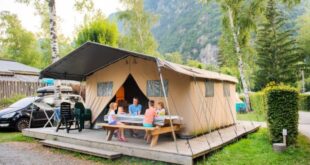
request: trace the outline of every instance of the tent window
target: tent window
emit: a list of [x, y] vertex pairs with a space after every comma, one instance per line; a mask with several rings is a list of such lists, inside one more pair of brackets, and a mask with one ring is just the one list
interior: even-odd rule
[[[147, 83], [147, 96], [150, 97], [164, 97], [164, 93], [162, 89], [161, 81], [159, 80], [148, 80]], [[165, 90], [166, 95], [168, 95], [168, 80], [164, 80], [164, 84]]]
[[208, 79], [205, 83], [205, 97], [213, 97], [214, 95], [214, 82], [209, 80]]
[[97, 96], [112, 96], [112, 94], [113, 82], [101, 82], [97, 83]]
[[230, 88], [229, 83], [223, 83], [223, 89], [224, 95], [225, 97], [229, 97], [230, 95]]

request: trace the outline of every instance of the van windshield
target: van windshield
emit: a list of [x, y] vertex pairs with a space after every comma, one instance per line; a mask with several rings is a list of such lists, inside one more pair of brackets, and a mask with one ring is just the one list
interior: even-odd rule
[[28, 98], [24, 98], [16, 102], [9, 106], [9, 107], [14, 108], [23, 108], [29, 105], [34, 101], [35, 101], [35, 97], [26, 97]]

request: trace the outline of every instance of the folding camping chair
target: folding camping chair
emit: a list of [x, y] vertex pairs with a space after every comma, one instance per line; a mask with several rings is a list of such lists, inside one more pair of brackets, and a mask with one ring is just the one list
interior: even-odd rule
[[[78, 120], [75, 119], [74, 115], [71, 110], [71, 104], [66, 102], [62, 102], [60, 106], [60, 121], [57, 126], [56, 131], [57, 133], [59, 129], [66, 129], [66, 130], [68, 134], [70, 130], [78, 130], [80, 133], [81, 129], [80, 124]], [[74, 123], [75, 124], [75, 128], [71, 128], [71, 127]], [[63, 125], [66, 127], [61, 127]]]

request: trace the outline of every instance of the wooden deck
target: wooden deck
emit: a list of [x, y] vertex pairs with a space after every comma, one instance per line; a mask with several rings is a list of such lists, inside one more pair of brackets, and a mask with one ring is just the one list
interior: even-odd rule
[[[69, 134], [62, 130], [55, 132], [55, 128], [35, 128], [23, 130], [23, 135], [44, 140], [51, 140], [96, 148], [121, 153], [125, 155], [167, 162], [181, 164], [193, 164], [194, 159], [207, 154], [210, 152], [220, 148], [244, 136], [245, 135], [255, 131], [259, 128], [259, 124], [248, 122], [238, 122], [236, 125], [227, 127], [216, 131], [187, 140], [183, 139], [177, 139], [177, 149], [171, 136], [160, 136], [157, 146], [151, 147], [141, 138], [128, 138], [128, 142], [120, 142], [113, 138], [112, 141], [106, 141], [107, 134], [104, 130], [100, 129], [95, 130], [85, 129], [81, 132], [71, 130]], [[221, 134], [222, 138], [218, 135]]]

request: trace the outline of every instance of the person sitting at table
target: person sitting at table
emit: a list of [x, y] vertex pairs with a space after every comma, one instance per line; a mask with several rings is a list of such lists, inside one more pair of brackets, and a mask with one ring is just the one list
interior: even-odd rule
[[[130, 115], [135, 116], [140, 115], [142, 108], [141, 104], [139, 104], [139, 102], [138, 98], [134, 97], [133, 100], [133, 104], [129, 105], [128, 110]], [[133, 128], [132, 132], [132, 136], [134, 137], [138, 137], [137, 130], [134, 130]]]
[[[121, 122], [117, 121], [115, 111], [115, 104], [113, 101], [112, 104], [111, 102], [109, 106], [108, 119], [108, 124], [111, 125], [126, 125]], [[120, 128], [118, 131], [118, 140], [120, 141], [127, 142], [127, 141], [124, 135], [124, 129]]]
[[134, 116], [139, 115], [140, 115], [142, 108], [141, 104], [139, 104], [139, 102], [138, 98], [134, 97], [133, 100], [133, 104], [129, 105], [128, 111], [129, 109], [129, 114]]
[[[147, 128], [153, 127], [153, 123], [156, 116], [157, 116], [155, 106], [154, 108], [155, 103], [154, 100], [150, 100], [148, 104], [149, 108], [146, 111], [144, 115], [143, 124], [144, 127], [149, 127]], [[150, 134], [146, 134], [145, 139], [146, 137], [147, 142], [149, 142], [151, 137], [151, 135]]]
[[124, 112], [124, 107], [123, 106], [119, 106], [118, 109], [117, 114], [126, 114], [125, 110]]
[[156, 108], [156, 112], [158, 116], [165, 116], [166, 114], [165, 108], [164, 107], [164, 103], [160, 101], [159, 103], [158, 101]]

